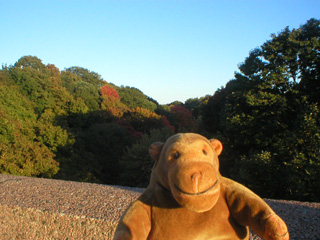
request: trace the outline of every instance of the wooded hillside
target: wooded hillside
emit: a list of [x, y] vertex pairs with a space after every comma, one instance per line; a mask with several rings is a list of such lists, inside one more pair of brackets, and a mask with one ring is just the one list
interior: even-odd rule
[[1, 67], [0, 74], [0, 173], [112, 184], [146, 187], [153, 162], [148, 155], [148, 146], [155, 141], [162, 141], [176, 132], [197, 132], [206, 136], [220, 139], [224, 145], [224, 151], [220, 159], [222, 174], [245, 184], [263, 197], [315, 201], [320, 201], [320, 193], [316, 190], [320, 184], [320, 114], [319, 110], [320, 90], [320, 20], [311, 19], [297, 30], [287, 28], [274, 35], [261, 46], [254, 49], [239, 67], [234, 79], [210, 96], [162, 105], [136, 88], [127, 86], [118, 86], [106, 81], [97, 73], [81, 67], [72, 67], [62, 70], [51, 64], [45, 65], [37, 56], [23, 56], [13, 65]]

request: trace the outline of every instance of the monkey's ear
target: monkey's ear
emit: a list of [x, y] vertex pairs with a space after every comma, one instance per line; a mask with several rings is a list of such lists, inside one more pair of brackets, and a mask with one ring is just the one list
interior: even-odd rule
[[218, 156], [222, 153], [223, 147], [222, 143], [218, 140], [216, 139], [211, 139], [209, 140], [215, 152], [216, 152]]
[[154, 142], [156, 143], [152, 143], [149, 148], [149, 154], [153, 160], [154, 159], [155, 161], [159, 161], [158, 160], [160, 156], [160, 154], [164, 144], [163, 142]]

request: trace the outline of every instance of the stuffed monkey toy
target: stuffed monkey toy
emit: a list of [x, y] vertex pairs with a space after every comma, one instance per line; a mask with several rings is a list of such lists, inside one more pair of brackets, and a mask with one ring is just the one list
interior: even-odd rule
[[258, 235], [267, 240], [289, 240], [289, 235], [287, 227], [283, 220], [258, 196], [242, 185], [221, 175], [219, 171], [219, 162], [218, 157], [221, 153], [223, 148], [221, 142], [215, 139], [210, 140], [200, 135], [191, 133], [173, 135], [165, 143], [157, 142], [152, 144], [149, 149], [149, 154], [155, 162], [151, 175], [150, 184], [138, 199], [131, 204], [124, 213], [119, 222], [113, 240], [213, 240], [222, 239], [226, 240], [249, 239], [249, 227]]

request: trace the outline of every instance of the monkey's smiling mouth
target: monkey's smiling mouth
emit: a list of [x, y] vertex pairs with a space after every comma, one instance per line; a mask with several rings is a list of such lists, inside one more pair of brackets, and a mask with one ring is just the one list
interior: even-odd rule
[[212, 186], [205, 190], [201, 192], [194, 193], [190, 193], [186, 192], [181, 189], [175, 184], [174, 183], [174, 187], [177, 188], [175, 189], [182, 193], [188, 195], [192, 195], [192, 196], [205, 194], [206, 193], [213, 189], [216, 185], [217, 185], [218, 181], [217, 179], [216, 181]]

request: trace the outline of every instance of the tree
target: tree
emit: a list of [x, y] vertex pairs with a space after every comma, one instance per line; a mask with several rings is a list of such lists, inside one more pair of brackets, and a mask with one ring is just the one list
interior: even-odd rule
[[100, 90], [100, 95], [101, 93], [102, 97], [107, 99], [111, 101], [114, 101], [119, 99], [119, 95], [115, 89], [107, 85], [104, 85]]
[[36, 104], [36, 110], [40, 115], [45, 108], [53, 108], [54, 104], [53, 100], [50, 96], [50, 92], [46, 90], [50, 87], [50, 82], [48, 81], [49, 73], [42, 71], [40, 71], [34, 68], [28, 67], [23, 68], [17, 67], [10, 67], [9, 70], [9, 75], [13, 82], [20, 87], [20, 91], [23, 95], [27, 96], [30, 100]]
[[268, 60], [266, 67], [272, 69], [277, 69], [282, 70], [283, 74], [285, 74], [287, 79], [293, 81], [300, 93], [304, 93], [308, 98], [314, 102], [319, 102], [320, 98], [319, 95], [320, 85], [319, 81], [320, 71], [320, 21], [312, 18], [298, 29], [293, 29], [291, 32], [288, 27], [279, 34], [277, 35], [273, 34], [272, 39], [262, 46], [263, 57]]
[[119, 95], [117, 91], [112, 87], [108, 84], [107, 84], [100, 88], [100, 94], [102, 98], [101, 107], [102, 110], [107, 110], [112, 115], [117, 118], [119, 118], [123, 117], [123, 114], [128, 111], [130, 110], [127, 106], [122, 103], [121, 103]]
[[138, 107], [142, 108], [147, 109], [150, 111], [154, 112], [157, 107], [156, 103], [148, 97], [142, 93], [139, 89], [132, 87], [127, 87], [121, 86], [121, 87], [117, 89], [122, 103], [132, 109], [136, 109]]
[[[59, 169], [58, 163], [54, 158], [54, 153], [42, 142], [37, 134], [36, 128], [37, 126], [37, 115], [34, 111], [34, 104], [25, 96], [19, 92], [19, 88], [13, 85], [6, 74], [0, 71], [0, 173], [29, 176], [50, 177], [55, 175]], [[51, 125], [47, 125], [47, 127], [51, 127]]]
[[137, 107], [136, 109], [129, 111], [124, 114], [123, 119], [129, 123], [136, 131], [143, 133], [148, 133], [151, 129], [164, 127], [164, 121], [163, 121], [161, 116], [147, 109], [141, 108], [142, 107]]
[[125, 128], [115, 123], [104, 123], [100, 124], [96, 124], [92, 125], [89, 129], [81, 134], [82, 149], [84, 149], [86, 153], [89, 158], [85, 162], [90, 163], [90, 167], [92, 172], [97, 179], [101, 182], [108, 184], [118, 184], [120, 171], [119, 162], [124, 151], [126, 147], [130, 144], [132, 140], [127, 132]]
[[26, 96], [33, 102], [35, 103], [35, 108], [38, 114], [41, 115], [45, 109], [52, 109], [58, 115], [67, 114], [73, 104], [80, 105], [74, 102], [74, 97], [64, 87], [60, 71], [53, 64], [49, 64], [46, 66], [41, 63], [41, 60], [35, 57], [22, 57], [15, 65], [6, 69], [9, 79], [16, 85], [18, 85], [21, 93]]
[[79, 98], [83, 99], [83, 100], [90, 110], [97, 110], [99, 109], [100, 101], [100, 97], [97, 89], [91, 84], [84, 81], [81, 81], [75, 84], [74, 84], [72, 92], [75, 98]]
[[300, 71], [301, 79], [299, 84], [299, 88], [304, 95], [308, 97], [309, 101], [314, 102], [320, 102], [320, 98], [319, 94], [320, 90], [320, 33], [320, 26], [319, 28], [320, 21], [315, 19], [310, 19], [306, 24], [301, 27], [301, 36], [296, 37], [303, 40], [303, 43], [300, 43], [300, 51], [298, 55], [300, 59]]
[[174, 114], [171, 110], [170, 106], [168, 105], [158, 105], [155, 111], [158, 115], [165, 117], [164, 120], [166, 125], [169, 127], [169, 124], [175, 130], [174, 125], [176, 125], [175, 119], [175, 115]]
[[201, 112], [203, 102], [207, 100], [210, 97], [208, 96], [200, 98], [190, 98], [185, 101], [184, 106], [188, 109], [189, 109], [192, 115], [195, 119], [197, 119], [202, 115]]
[[100, 98], [99, 91], [100, 87], [104, 85], [105, 83], [100, 75], [87, 69], [79, 67], [71, 67], [62, 72], [61, 75], [63, 86], [76, 98], [81, 98], [86, 104], [90, 111], [94, 111], [99, 109], [100, 105]]
[[175, 123], [174, 128], [175, 126], [176, 131], [181, 132], [191, 132], [195, 131], [195, 128], [196, 126], [191, 113], [188, 109], [182, 106], [179, 105], [171, 107], [171, 110], [175, 117]]
[[97, 73], [84, 68], [78, 67], [71, 67], [65, 70], [68, 72], [70, 72], [81, 78], [81, 80], [94, 86], [98, 89], [100, 87], [105, 83], [99, 74]]
[[304, 99], [301, 104], [299, 113], [297, 117], [294, 121], [294, 125], [295, 131], [291, 132], [284, 143], [283, 148], [288, 151], [282, 156], [288, 158], [283, 160], [286, 162], [288, 168], [287, 172], [288, 177], [285, 191], [287, 195], [303, 201], [307, 200], [317, 202], [320, 198], [320, 194], [318, 191], [314, 191], [314, 187], [320, 184], [319, 176], [320, 168], [320, 111], [318, 103], [310, 103]]
[[[232, 176], [237, 180], [244, 183], [263, 196], [278, 198], [288, 198], [300, 200], [319, 200], [319, 196], [314, 196], [311, 189], [316, 187], [315, 175], [320, 169], [317, 150], [313, 155], [308, 152], [318, 148], [317, 137], [306, 146], [298, 144], [310, 129], [319, 128], [319, 122], [314, 120], [313, 116], [317, 116], [318, 95], [308, 87], [312, 85], [315, 90], [319, 85], [319, 61], [320, 57], [318, 48], [320, 35], [318, 20], [312, 19], [298, 29], [290, 30], [286, 28], [277, 35], [273, 34], [271, 39], [258, 48], [254, 49], [239, 67], [240, 72], [235, 74], [235, 79], [229, 82], [226, 87], [217, 91], [204, 108], [203, 115], [204, 125], [210, 133], [220, 135], [225, 147], [224, 153], [221, 157], [222, 172], [226, 171], [228, 176]], [[294, 182], [299, 183], [300, 189], [291, 186]], [[311, 117], [311, 108], [316, 113]]]
[[154, 129], [147, 133], [143, 134], [141, 139], [136, 143], [129, 147], [127, 147], [125, 152], [120, 163], [121, 169], [120, 184], [125, 186], [146, 187], [149, 183], [152, 168], [154, 164], [154, 160], [152, 160], [148, 153], [148, 149], [152, 143], [161, 141], [165, 142], [167, 138], [171, 136], [172, 132], [170, 128], [163, 128], [159, 129]]
[[30, 67], [36, 70], [41, 71], [46, 69], [46, 67], [39, 58], [38, 58], [34, 56], [25, 56], [23, 57], [22, 57], [16, 62], [14, 66], [19, 68]]

